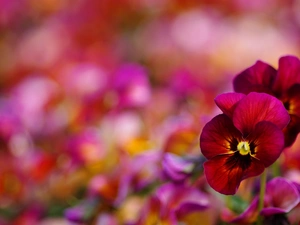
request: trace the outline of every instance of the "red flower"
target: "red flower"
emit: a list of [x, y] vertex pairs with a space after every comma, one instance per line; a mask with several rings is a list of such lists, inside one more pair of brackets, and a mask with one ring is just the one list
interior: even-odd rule
[[237, 75], [233, 81], [234, 89], [237, 92], [247, 94], [254, 91], [259, 92], [264, 92], [272, 95], [276, 97], [282, 101], [292, 120], [284, 130], [285, 138], [285, 146], [289, 146], [292, 145], [300, 131], [300, 61], [296, 57], [290, 56], [286, 56], [279, 59], [279, 66], [277, 71], [272, 67], [264, 62], [258, 61], [254, 65]]
[[223, 194], [235, 194], [240, 183], [244, 179], [261, 174], [265, 168], [273, 164], [280, 155], [284, 146], [284, 138], [282, 130], [288, 123], [290, 118], [282, 103], [273, 96], [263, 93], [257, 93], [253, 92], [247, 95], [236, 93], [230, 93], [219, 95], [214, 101], [224, 113], [215, 117], [204, 126], [200, 139], [200, 145], [202, 153], [209, 160], [204, 163], [204, 171], [208, 182], [213, 189]]

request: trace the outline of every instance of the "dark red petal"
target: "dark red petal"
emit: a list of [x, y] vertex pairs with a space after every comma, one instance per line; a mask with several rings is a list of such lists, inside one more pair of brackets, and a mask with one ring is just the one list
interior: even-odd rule
[[242, 156], [237, 152], [233, 154], [224, 155], [220, 155], [213, 158], [204, 163], [204, 171], [208, 182], [211, 187], [215, 190], [223, 194], [232, 195], [230, 194], [235, 194], [239, 186], [241, 181], [249, 177], [258, 175], [262, 173], [264, 169], [264, 165], [260, 161], [253, 158], [249, 156]]
[[232, 153], [231, 146], [233, 145], [237, 146], [237, 141], [241, 140], [242, 137], [240, 132], [235, 128], [230, 118], [223, 114], [222, 114], [215, 117], [209, 122], [205, 125], [202, 131], [200, 138], [200, 145], [202, 153], [207, 159], [210, 159], [217, 155], [223, 154]]
[[265, 167], [267, 167], [274, 163], [280, 155], [284, 147], [284, 137], [283, 133], [277, 126], [270, 122], [264, 121], [257, 123], [252, 133], [248, 136], [247, 140], [250, 142], [250, 146], [254, 147], [254, 157], [258, 159], [263, 163]]
[[290, 147], [295, 141], [297, 137], [299, 132], [300, 132], [300, 127], [299, 129], [300, 123], [300, 117], [294, 115], [290, 115], [291, 118], [290, 122], [287, 127], [283, 130], [285, 138], [285, 147]]
[[277, 72], [274, 68], [267, 64], [261, 61], [257, 61], [253, 66], [245, 70], [236, 76], [233, 81], [234, 91], [242, 93], [247, 94], [251, 92], [260, 92], [271, 93], [271, 88]]
[[233, 117], [233, 122], [236, 128], [240, 130], [244, 135], [248, 135], [254, 128], [257, 123], [261, 121], [268, 121], [273, 123], [282, 129], [289, 123], [290, 117], [287, 111], [283, 105], [281, 101], [274, 97], [265, 93], [261, 93], [251, 92], [239, 102], [235, 109]]
[[250, 168], [249, 166], [246, 170], [245, 168], [244, 174], [242, 179], [244, 180], [245, 179], [251, 177], [257, 176], [259, 175], [264, 171], [265, 167], [263, 163], [259, 160], [255, 158], [251, 157], [251, 161]]
[[226, 94], [221, 94], [216, 97], [215, 100], [216, 105], [223, 111], [223, 113], [232, 118], [233, 113], [235, 108], [237, 104], [241, 99], [245, 97], [245, 95], [240, 93], [224, 93]]
[[300, 83], [300, 62], [298, 58], [293, 56], [286, 56], [280, 58], [279, 61], [278, 73], [276, 79], [275, 78], [273, 89], [277, 94], [281, 94], [288, 90], [292, 85], [296, 83]]
[[292, 87], [288, 89], [285, 96], [282, 100], [285, 106], [289, 113], [290, 114], [295, 115], [299, 117], [300, 117], [300, 82], [299, 84], [295, 84], [291, 86]]
[[285, 139], [285, 146], [287, 147], [292, 145], [300, 131], [300, 84], [295, 84], [290, 88], [288, 90], [282, 99], [281, 99], [283, 102], [291, 117], [291, 120], [287, 127], [284, 129]]
[[233, 156], [233, 154], [229, 155], [221, 155], [217, 156], [210, 160], [204, 163], [204, 170], [206, 177], [208, 183], [213, 189], [222, 194], [231, 195], [235, 194], [239, 186], [243, 176], [243, 170], [241, 167], [230, 164], [227, 163], [228, 158]]

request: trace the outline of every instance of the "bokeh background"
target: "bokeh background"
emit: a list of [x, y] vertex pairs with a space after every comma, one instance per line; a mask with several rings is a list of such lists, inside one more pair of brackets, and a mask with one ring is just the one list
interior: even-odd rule
[[[220, 93], [232, 91], [232, 77], [260, 60], [277, 67], [279, 58], [284, 55], [300, 55], [300, 1], [286, 0], [235, 0], [229, 1], [197, 0], [17, 0], [0, 0], [0, 225], [103, 224], [129, 224], [137, 219], [145, 200], [155, 185], [162, 182], [161, 175], [163, 154], [168, 152], [181, 156], [200, 156], [198, 139], [203, 125], [218, 113], [213, 100]], [[218, 213], [211, 213], [206, 224], [213, 224]], [[137, 190], [143, 190], [144, 195], [135, 195]], [[78, 205], [90, 206], [78, 209]]]

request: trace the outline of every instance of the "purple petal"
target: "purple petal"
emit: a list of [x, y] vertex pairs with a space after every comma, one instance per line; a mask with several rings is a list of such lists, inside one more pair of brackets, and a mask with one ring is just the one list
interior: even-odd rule
[[174, 182], [183, 182], [186, 178], [187, 180], [188, 174], [178, 171], [175, 171], [171, 168], [167, 166], [162, 166], [164, 167], [163, 170], [163, 175], [167, 176], [166, 177]]
[[253, 200], [246, 210], [237, 217], [229, 222], [234, 223], [244, 223], [248, 224], [256, 221], [258, 214], [259, 216], [258, 208], [258, 204], [259, 200], [257, 196], [256, 198], [253, 199]]
[[[209, 205], [209, 201], [208, 196], [197, 189], [193, 187], [179, 184], [167, 183], [159, 187], [156, 193], [156, 195], [161, 202], [165, 210], [171, 214], [174, 213], [177, 218], [182, 217], [192, 212], [206, 209]], [[162, 213], [165, 211], [163, 209]]]
[[77, 207], [71, 208], [66, 209], [64, 215], [65, 213], [65, 217], [69, 220], [73, 222], [80, 222], [84, 221], [84, 217], [85, 213], [83, 208], [78, 206]]
[[226, 93], [224, 94], [219, 95], [215, 98], [215, 102], [216, 104], [223, 112], [225, 114], [231, 118], [232, 118], [234, 110], [237, 104], [240, 100], [246, 96], [246, 95], [239, 93]]
[[267, 202], [268, 206], [267, 204], [261, 213], [264, 215], [270, 215], [278, 213], [286, 213], [288, 212], [296, 206], [300, 201], [299, 193], [296, 187], [289, 181], [288, 180], [281, 177], [277, 177], [268, 182], [266, 189], [266, 195], [271, 196], [268, 198], [272, 198], [271, 202]]
[[189, 209], [193, 209], [195, 208], [200, 209], [204, 209], [208, 207], [209, 203], [209, 201], [207, 195], [203, 193], [194, 187], [182, 185], [180, 184], [166, 183], [159, 187], [156, 192], [156, 195], [161, 202], [165, 205], [172, 206], [173, 210], [178, 210], [185, 211], [185, 209], [181, 209], [182, 206], [187, 205], [185, 204], [190, 205], [189, 207], [193, 205], [194, 206]]
[[[177, 216], [180, 217], [188, 214], [189, 213], [197, 211], [201, 211], [205, 209], [209, 206], [209, 200], [207, 196], [207, 195], [192, 187], [182, 187], [177, 190], [177, 196], [181, 196], [178, 199], [178, 203], [176, 211]], [[176, 198], [176, 196], [173, 197]]]
[[172, 194], [174, 190], [174, 184], [170, 183], [168, 183], [161, 185], [156, 191], [156, 195], [158, 199], [163, 203], [161, 204], [167, 204], [165, 203], [169, 202], [172, 197]]
[[[299, 194], [297, 189], [294, 184], [283, 178], [279, 177], [273, 179], [267, 183], [266, 191], [264, 201], [264, 207], [261, 212], [261, 215], [268, 216], [276, 214], [287, 213], [296, 206], [299, 202]], [[259, 213], [258, 210], [258, 205], [259, 199], [257, 195], [253, 200], [245, 211], [237, 217], [229, 222], [236, 223], [244, 223], [248, 224], [256, 221], [256, 219]]]
[[188, 161], [184, 159], [183, 158], [171, 153], [165, 153], [164, 158], [162, 163], [163, 169], [163, 170], [168, 177], [175, 181], [181, 181], [185, 179], [192, 171], [194, 167], [195, 166], [193, 162]]
[[183, 158], [171, 153], [165, 153], [163, 163], [164, 163], [173, 169], [177, 171], [180, 171], [188, 173], [192, 171], [194, 167], [194, 165], [192, 162], [188, 161]]
[[274, 68], [267, 64], [261, 61], [257, 61], [254, 65], [247, 69], [242, 72], [235, 77], [233, 81], [234, 90], [237, 92], [247, 94], [251, 92], [260, 92], [271, 93], [271, 88], [273, 83], [276, 76], [276, 71]]
[[281, 101], [274, 97], [264, 93], [260, 93], [252, 92], [242, 99], [236, 107], [233, 117], [233, 122], [236, 128], [237, 128], [246, 136], [252, 132], [256, 124], [261, 121], [268, 121], [273, 123], [282, 129], [289, 123], [290, 117], [283, 105]]
[[195, 196], [195, 199], [193, 201], [189, 202], [182, 203], [180, 207], [176, 210], [176, 213], [179, 218], [183, 217], [188, 214], [194, 212], [198, 211], [202, 211], [208, 208], [208, 202], [205, 204], [201, 204], [201, 200], [203, 203], [203, 199], [198, 198], [200, 197]]
[[261, 211], [261, 215], [268, 216], [270, 216], [276, 214], [281, 214], [286, 213], [286, 210], [280, 208], [274, 207], [267, 207], [269, 208], [265, 208]]
[[199, 207], [202, 209], [207, 208], [209, 204], [209, 200], [206, 194], [205, 194], [201, 192], [197, 189], [193, 187], [187, 186], [179, 186], [177, 190], [178, 195], [180, 193], [181, 193], [180, 200], [180, 204], [182, 205], [189, 204], [193, 204], [196, 208], [196, 204], [198, 209]]

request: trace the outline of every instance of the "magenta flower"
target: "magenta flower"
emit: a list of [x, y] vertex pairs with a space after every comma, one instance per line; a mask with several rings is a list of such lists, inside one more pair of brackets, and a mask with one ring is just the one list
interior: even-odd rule
[[65, 151], [72, 160], [72, 162], [76, 166], [85, 165], [94, 163], [99, 162], [105, 158], [106, 154], [106, 150], [105, 150], [101, 135], [97, 129], [92, 127], [88, 127], [77, 133], [70, 136], [66, 141]]
[[[227, 222], [233, 223], [244, 224], [248, 224], [254, 222], [259, 214], [261, 214], [264, 218], [264, 224], [289, 224], [286, 215], [289, 212], [299, 204], [300, 200], [300, 196], [297, 188], [295, 184], [286, 179], [281, 177], [277, 177], [268, 182], [266, 188], [266, 194], [264, 198], [264, 206], [260, 213], [258, 211], [258, 203], [259, 201], [258, 196], [254, 198], [248, 207], [243, 213]], [[280, 221], [282, 223], [275, 223], [275, 221], [278, 222]]]
[[233, 81], [234, 89], [237, 92], [247, 94], [254, 91], [259, 92], [264, 92], [272, 95], [276, 97], [282, 101], [291, 118], [291, 121], [285, 129], [284, 131], [285, 135], [285, 146], [289, 146], [292, 145], [300, 131], [300, 61], [296, 57], [290, 56], [286, 56], [279, 59], [279, 66], [277, 71], [269, 65], [261, 61], [257, 61], [254, 65], [237, 75]]
[[120, 107], [138, 107], [145, 106], [150, 101], [151, 97], [151, 88], [146, 69], [139, 64], [129, 63], [121, 66], [115, 73], [113, 77], [112, 84], [112, 92], [117, 93], [117, 105]]
[[203, 211], [209, 207], [209, 199], [207, 195], [199, 190], [193, 187], [188, 186], [184, 184], [177, 185], [172, 183], [165, 183], [159, 187], [156, 191], [155, 195], [150, 197], [148, 202], [145, 205], [141, 211], [140, 217], [134, 225], [153, 224], [163, 224], [176, 225], [180, 222], [182, 218], [190, 213], [199, 211]]
[[289, 116], [283, 105], [279, 100], [272, 96], [264, 93], [256, 93], [254, 92], [247, 95], [236, 93], [230, 93], [219, 95], [215, 100], [216, 103], [223, 112], [223, 114], [218, 115], [204, 126], [200, 139], [200, 145], [202, 153], [209, 160], [204, 163], [204, 171], [208, 182], [211, 187], [222, 194], [235, 194], [239, 186], [241, 181], [249, 177], [257, 176], [263, 172], [265, 168], [273, 164], [280, 155], [284, 146], [284, 138], [282, 130], [289, 122]]

